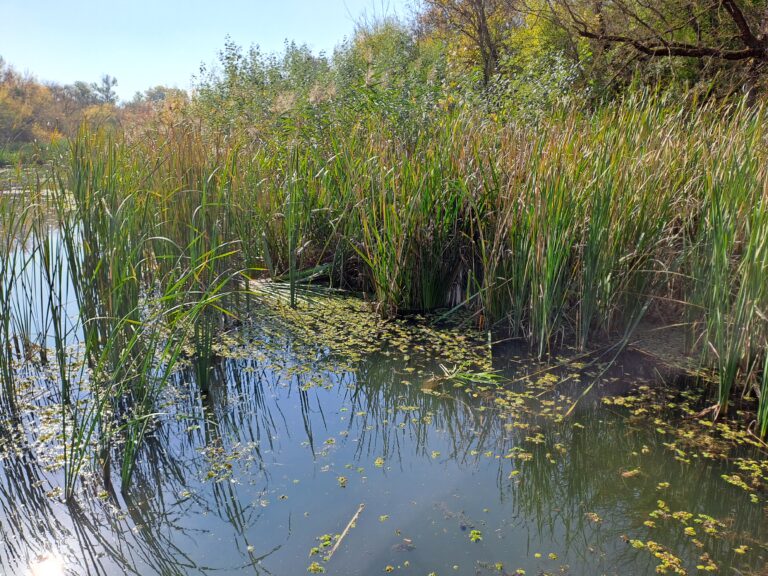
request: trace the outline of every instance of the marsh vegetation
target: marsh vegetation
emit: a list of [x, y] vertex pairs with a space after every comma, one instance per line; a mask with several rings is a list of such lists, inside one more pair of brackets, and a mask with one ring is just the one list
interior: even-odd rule
[[[561, 32], [528, 21], [515, 30], [538, 35], [543, 53], [525, 51], [513, 33], [518, 61], [482, 58], [468, 64], [437, 40], [455, 28], [438, 19], [419, 31], [389, 20], [361, 28], [331, 59], [288, 44], [281, 56], [226, 44], [219, 69], [202, 75], [194, 94], [138, 100], [115, 115], [86, 118], [67, 138], [54, 138], [38, 160], [27, 164], [16, 154], [0, 195], [0, 566], [10, 574], [34, 563], [38, 554], [58, 554], [65, 570], [74, 573], [737, 573], [763, 569], [768, 557], [768, 124], [758, 85], [750, 74], [746, 96], [728, 93], [742, 75], [699, 70], [698, 85], [672, 65], [665, 72], [669, 90], [655, 88], [643, 67], [633, 86], [582, 86], [557, 49]], [[360, 548], [348, 544], [360, 531], [368, 536]]]

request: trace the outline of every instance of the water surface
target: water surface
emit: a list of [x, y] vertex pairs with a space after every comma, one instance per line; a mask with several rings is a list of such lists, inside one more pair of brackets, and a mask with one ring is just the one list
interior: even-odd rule
[[[693, 424], [680, 425], [657, 405], [622, 401], [623, 395], [645, 385], [659, 385], [653, 369], [630, 355], [605, 373], [601, 364], [580, 358], [552, 371], [511, 347], [490, 347], [468, 335], [467, 328], [433, 329], [420, 320], [383, 329], [368, 313], [342, 314], [333, 308], [306, 316], [301, 330], [287, 323], [257, 321], [233, 334], [222, 344], [222, 357], [212, 373], [209, 394], [202, 394], [189, 369], [179, 373], [165, 393], [128, 497], [108, 494], [96, 479], [86, 480], [78, 507], [64, 505], [57, 490], [55, 376], [35, 378], [23, 421], [3, 420], [6, 453], [0, 464], [0, 573], [25, 574], [44, 557], [61, 563], [65, 574], [248, 574], [299, 575], [310, 570], [349, 576], [392, 572], [417, 575], [535, 574], [618, 575], [672, 573], [750, 574], [764, 567], [768, 558], [767, 494], [761, 488], [741, 487], [722, 478], [735, 473], [736, 457], [763, 458], [753, 447], [728, 448], [728, 459], [685, 443]], [[482, 360], [463, 369], [481, 372], [492, 367], [503, 380], [447, 378], [445, 374], [473, 356]], [[329, 560], [323, 560], [358, 510], [359, 516]], [[594, 381], [596, 387], [566, 416], [577, 397]], [[368, 331], [369, 341], [355, 342], [357, 331]], [[315, 300], [305, 306], [323, 309]]]

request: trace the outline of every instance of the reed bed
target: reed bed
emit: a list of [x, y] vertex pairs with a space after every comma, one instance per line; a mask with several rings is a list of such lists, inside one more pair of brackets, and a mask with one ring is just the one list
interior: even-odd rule
[[[295, 123], [273, 132], [223, 137], [200, 122], [178, 120], [129, 137], [83, 129], [52, 170], [53, 191], [25, 204], [0, 196], [0, 312], [0, 399], [12, 412], [16, 396], [14, 367], [35, 353], [20, 342], [37, 342], [39, 360], [58, 364], [63, 429], [68, 439], [66, 497], [74, 496], [76, 481], [89, 461], [111, 486], [111, 461], [119, 459], [121, 489], [127, 490], [165, 383], [180, 362], [191, 362], [202, 394], [217, 360], [213, 341], [252, 306], [249, 279], [267, 277], [288, 282], [292, 302], [301, 283], [326, 284], [371, 294], [382, 316], [429, 310], [470, 310], [478, 323], [528, 340], [542, 358], [566, 341], [584, 350], [606, 342], [626, 341], [641, 321], [686, 325], [691, 353], [718, 376], [718, 415], [725, 414], [735, 394], [759, 394], [758, 425], [763, 436], [768, 429], [768, 148], [765, 109], [738, 105], [691, 110], [638, 99], [586, 114], [569, 108], [535, 124], [505, 123], [464, 110], [440, 111], [423, 118], [417, 130], [402, 127], [375, 113]], [[74, 296], [77, 318], [66, 316], [67, 299]]]

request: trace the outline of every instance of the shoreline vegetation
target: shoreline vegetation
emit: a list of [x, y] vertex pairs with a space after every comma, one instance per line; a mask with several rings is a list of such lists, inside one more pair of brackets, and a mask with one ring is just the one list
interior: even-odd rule
[[[674, 329], [684, 335], [685, 351], [716, 385], [714, 418], [728, 417], [739, 398], [755, 398], [755, 433], [764, 438], [768, 430], [768, 136], [765, 105], [753, 96], [677, 98], [643, 85], [609, 98], [557, 98], [572, 79], [568, 68], [542, 92], [525, 95], [517, 85], [506, 92], [488, 85], [488, 66], [475, 68], [476, 95], [455, 84], [443, 43], [420, 42], [398, 24], [388, 21], [362, 31], [330, 60], [289, 44], [282, 56], [245, 52], [229, 42], [221, 55], [222, 70], [203, 76], [193, 97], [169, 95], [156, 102], [139, 101], [142, 118], [131, 123], [101, 116], [49, 145], [43, 166], [24, 166], [28, 194], [0, 195], [0, 346], [0, 402], [8, 415], [16, 412], [20, 367], [31, 361], [45, 366], [59, 380], [66, 499], [73, 499], [80, 474], [93, 458], [108, 489], [114, 463], [126, 490], [161, 391], [181, 358], [191, 359], [201, 391], [207, 390], [217, 336], [259, 304], [250, 281], [267, 278], [285, 284], [291, 304], [307, 286], [363, 292], [384, 319], [410, 312], [431, 312], [444, 319], [462, 313], [477, 328], [528, 341], [534, 355], [543, 359], [566, 343], [582, 352], [630, 343], [639, 325]], [[120, 437], [123, 462], [111, 463], [113, 443]], [[530, 108], [543, 98], [551, 99], [539, 112]]]
[[[3, 260], [22, 259], [3, 273], [4, 329], [3, 402], [14, 403], [14, 359], [37, 356], [18, 342], [46, 348], [42, 335], [52, 336], [64, 394], [75, 376], [68, 358], [67, 333], [79, 333], [91, 375], [119, 384], [121, 393], [139, 389], [147, 411], [183, 348], [191, 342], [203, 390], [213, 339], [239, 315], [253, 277], [284, 281], [293, 300], [298, 287], [309, 284], [365, 292], [381, 316], [394, 317], [402, 310], [472, 314], [473, 325], [528, 340], [535, 355], [543, 358], [566, 342], [583, 351], [631, 339], [638, 324], [683, 327], [687, 351], [701, 368], [711, 369], [718, 386], [716, 416], [727, 415], [729, 404], [740, 396], [760, 394], [758, 413], [759, 434], [766, 431], [765, 385], [768, 240], [764, 109], [760, 108], [701, 108], [693, 115], [653, 103], [631, 102], [589, 116], [572, 110], [536, 126], [503, 126], [465, 112], [439, 119], [410, 144], [399, 139], [387, 124], [370, 121], [342, 135], [329, 131], [325, 142], [302, 144], [304, 134], [259, 143], [232, 138], [214, 154], [204, 132], [186, 123], [134, 140], [84, 129], [52, 170], [57, 186], [44, 197], [2, 197]], [[43, 312], [22, 307], [42, 285], [49, 295]], [[76, 319], [64, 317], [68, 292], [73, 292], [81, 315]], [[51, 323], [44, 331], [31, 328], [41, 316]]]

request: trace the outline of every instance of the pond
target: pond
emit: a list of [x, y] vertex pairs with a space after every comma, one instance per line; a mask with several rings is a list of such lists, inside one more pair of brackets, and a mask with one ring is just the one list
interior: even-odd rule
[[295, 575], [315, 572], [350, 576], [390, 573], [419, 575], [566, 574], [757, 574], [768, 563], [768, 528], [765, 454], [758, 442], [706, 417], [690, 418], [700, 407], [683, 388], [665, 392], [655, 366], [639, 354], [626, 353], [609, 366], [612, 354], [583, 355], [567, 350], [546, 364], [534, 361], [513, 343], [493, 343], [464, 326], [435, 327], [426, 317], [384, 323], [363, 302], [332, 297], [305, 299], [295, 312], [281, 305], [259, 307], [252, 320], [221, 339], [207, 394], [201, 394], [191, 369], [180, 370], [163, 394], [128, 496], [106, 492], [98, 481], [86, 478], [76, 506], [60, 501], [55, 378], [31, 373], [22, 417], [1, 422], [5, 448], [0, 463], [0, 572], [7, 574], [250, 574]]

